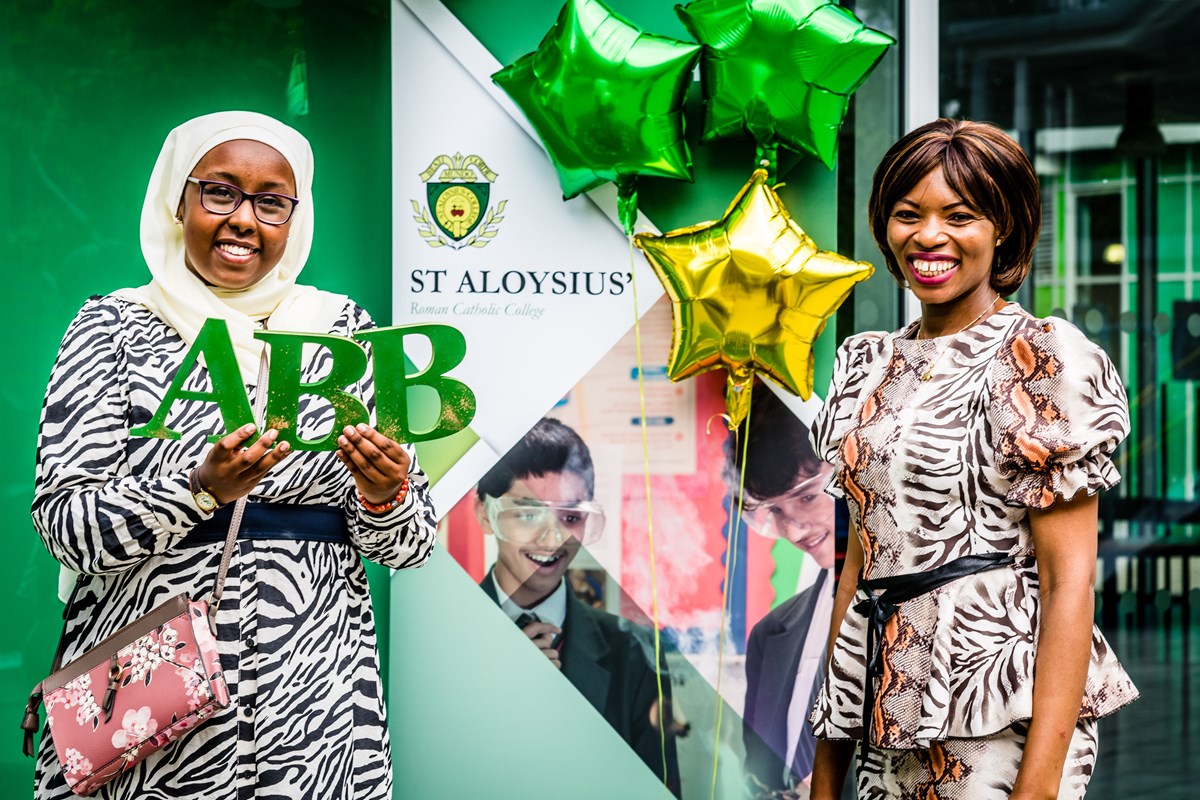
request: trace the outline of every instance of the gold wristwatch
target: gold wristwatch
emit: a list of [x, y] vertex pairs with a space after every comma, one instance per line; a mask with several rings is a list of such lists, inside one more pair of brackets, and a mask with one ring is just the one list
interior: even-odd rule
[[190, 474], [189, 479], [190, 490], [197, 506], [205, 513], [211, 513], [218, 509], [220, 504], [214, 496], [200, 485], [198, 479], [198, 469], [194, 469]]

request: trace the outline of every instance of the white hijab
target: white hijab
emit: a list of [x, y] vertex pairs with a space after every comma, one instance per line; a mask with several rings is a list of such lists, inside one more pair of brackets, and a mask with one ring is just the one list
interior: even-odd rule
[[[252, 112], [232, 111], [209, 114], [190, 120], [169, 132], [152, 172], [141, 215], [141, 247], [153, 281], [137, 289], [122, 289], [113, 294], [144, 306], [176, 330], [190, 346], [208, 318], [222, 318], [227, 324], [245, 384], [255, 385], [263, 342], [253, 338], [254, 322], [270, 317], [270, 327], [275, 330], [327, 333], [345, 306], [346, 297], [295, 284], [311, 250], [314, 226], [312, 185], [314, 165], [310, 144], [299, 132], [268, 116]], [[188, 177], [203, 156], [221, 143], [242, 139], [259, 141], [282, 153], [293, 171], [299, 202], [294, 211], [285, 252], [275, 268], [255, 284], [239, 291], [208, 286], [186, 267], [183, 227], [174, 221]]]

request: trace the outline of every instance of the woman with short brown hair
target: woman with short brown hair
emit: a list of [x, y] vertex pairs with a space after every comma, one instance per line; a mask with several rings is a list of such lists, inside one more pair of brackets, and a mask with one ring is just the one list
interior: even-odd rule
[[923, 133], [904, 138], [905, 147], [897, 153], [900, 142], [881, 163], [875, 175], [868, 211], [872, 231], [890, 272], [904, 285], [907, 280], [888, 244], [887, 227], [894, 204], [926, 174], [941, 168], [947, 184], [957, 194], [996, 225], [998, 242], [992, 267], [991, 285], [1002, 296], [1010, 295], [1020, 287], [1029, 271], [1040, 227], [1040, 186], [1032, 164], [1016, 142], [995, 126], [960, 120], [940, 119], [920, 129]]
[[1097, 540], [1097, 493], [1120, 480], [1110, 455], [1128, 432], [1128, 406], [1120, 379], [1105, 353], [1064, 320], [1036, 318], [1002, 297], [1018, 288], [1029, 269], [1041, 219], [1038, 183], [1032, 164], [1014, 140], [990, 124], [940, 119], [911, 132], [889, 149], [875, 174], [868, 217], [891, 274], [921, 302], [921, 318], [894, 333], [852, 335], [838, 350], [829, 396], [813, 428], [814, 449], [835, 467], [829, 493], [847, 498], [853, 529], [833, 614], [828, 677], [811, 718], [819, 741], [810, 795], [815, 800], [835, 800], [856, 749], [859, 798], [913, 797], [971, 800], [1083, 798], [1096, 758], [1096, 720], [1134, 700], [1138, 693], [1092, 621]]

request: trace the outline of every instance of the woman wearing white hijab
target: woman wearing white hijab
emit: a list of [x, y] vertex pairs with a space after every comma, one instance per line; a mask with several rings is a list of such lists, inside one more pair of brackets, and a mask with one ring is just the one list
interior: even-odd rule
[[[153, 279], [148, 285], [88, 300], [64, 336], [48, 388], [39, 436], [33, 521], [48, 549], [65, 568], [80, 574], [69, 610], [64, 664], [175, 593], [204, 597], [215, 579], [232, 502], [245, 495], [249, 501], [217, 618], [219, 648], [233, 703], [213, 719], [100, 789], [103, 798], [391, 798], [390, 759], [369, 594], [360, 555], [394, 568], [418, 567], [428, 559], [434, 540], [434, 513], [413, 451], [364, 426], [343, 430], [335, 452], [296, 452], [247, 425], [210, 446], [206, 436], [224, 430], [217, 404], [180, 399], [169, 422], [183, 434], [180, 440], [131, 438], [127, 431], [152, 417], [205, 319], [225, 320], [250, 398], [256, 397], [262, 342], [252, 337], [256, 327], [347, 336], [374, 324], [352, 300], [295, 284], [309, 253], [313, 234], [312, 153], [303, 136], [272, 118], [245, 112], [224, 112], [193, 119], [170, 133], [154, 168], [142, 213], [141, 246]], [[39, 752], [36, 782], [38, 798], [71, 797], [48, 735]], [[303, 396], [297, 434], [316, 439], [332, 425], [332, 408], [310, 396]], [[330, 369], [327, 351], [311, 355], [301, 380], [314, 381]], [[208, 371], [198, 364], [187, 379], [186, 391], [209, 391]], [[374, 408], [370, 369], [351, 391]]]

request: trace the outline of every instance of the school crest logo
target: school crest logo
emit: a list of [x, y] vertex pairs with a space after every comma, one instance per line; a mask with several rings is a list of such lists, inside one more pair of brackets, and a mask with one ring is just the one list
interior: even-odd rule
[[467, 247], [484, 247], [495, 237], [507, 200], [501, 200], [494, 207], [489, 207], [491, 185], [498, 177], [479, 156], [457, 153], [453, 156], [439, 155], [419, 177], [426, 186], [427, 207], [411, 199], [419, 234], [430, 247], [450, 246], [455, 249]]

